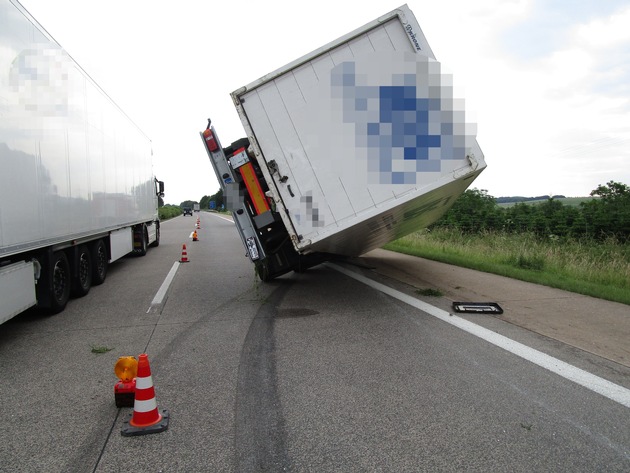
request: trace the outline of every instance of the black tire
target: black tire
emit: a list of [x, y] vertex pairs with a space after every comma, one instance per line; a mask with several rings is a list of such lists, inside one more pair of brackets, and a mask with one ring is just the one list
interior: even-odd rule
[[62, 251], [58, 251], [53, 254], [52, 262], [49, 274], [51, 293], [49, 311], [52, 314], [56, 314], [64, 310], [70, 297], [72, 276], [71, 275], [70, 266], [66, 254]]
[[109, 259], [105, 243], [102, 239], [95, 242], [91, 247], [92, 275], [92, 285], [94, 286], [102, 284], [105, 281], [107, 273]]
[[268, 265], [268, 261], [263, 261], [259, 260], [255, 262], [255, 266], [256, 272], [261, 281], [266, 282], [270, 281], [272, 278], [270, 275], [269, 267]]
[[156, 240], [149, 246], [154, 247], [158, 247], [160, 243], [160, 226], [158, 222], [155, 223], [156, 227]]
[[75, 297], [83, 297], [88, 293], [92, 284], [93, 273], [92, 260], [92, 256], [87, 245], [82, 245], [78, 248], [76, 266], [77, 264], [77, 273], [74, 281], [72, 295]]

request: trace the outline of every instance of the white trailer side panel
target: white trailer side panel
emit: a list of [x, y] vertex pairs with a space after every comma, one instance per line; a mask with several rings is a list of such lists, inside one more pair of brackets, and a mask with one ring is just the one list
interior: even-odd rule
[[130, 224], [155, 220], [157, 206], [154, 188], [150, 141], [137, 127], [16, 1], [0, 0], [0, 189], [0, 256], [5, 256], [118, 228]]
[[33, 263], [22, 261], [0, 268], [0, 301], [2, 301], [2, 307], [0, 307], [0, 324], [6, 321], [37, 303], [35, 289], [33, 284], [35, 268]]
[[258, 158], [277, 165], [278, 173], [261, 166], [267, 181], [273, 183], [278, 205], [288, 210], [280, 213], [299, 250], [359, 254], [432, 222], [444, 212], [485, 167], [483, 155], [464, 116], [463, 102], [452, 96], [452, 84], [442, 72], [413, 14], [406, 6], [402, 7], [233, 93], [235, 104]]

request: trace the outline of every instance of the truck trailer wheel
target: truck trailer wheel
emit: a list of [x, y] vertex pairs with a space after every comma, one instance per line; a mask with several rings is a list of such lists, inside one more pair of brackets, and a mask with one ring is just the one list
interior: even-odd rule
[[98, 239], [91, 247], [92, 275], [92, 285], [99, 285], [103, 283], [106, 277], [109, 258], [108, 259], [107, 249], [105, 243], [102, 239]]
[[266, 282], [271, 281], [269, 280], [274, 279], [270, 276], [269, 265], [268, 261], [261, 261], [259, 260], [255, 262], [255, 266], [256, 272], [261, 281]]
[[76, 266], [77, 273], [74, 281], [72, 294], [76, 297], [83, 297], [88, 293], [92, 284], [93, 271], [92, 264], [92, 257], [87, 245], [82, 245], [78, 248]]
[[58, 251], [53, 254], [51, 269], [49, 275], [50, 279], [51, 294], [49, 312], [55, 314], [63, 311], [70, 297], [71, 283], [71, 277], [70, 266], [66, 254], [62, 251]]

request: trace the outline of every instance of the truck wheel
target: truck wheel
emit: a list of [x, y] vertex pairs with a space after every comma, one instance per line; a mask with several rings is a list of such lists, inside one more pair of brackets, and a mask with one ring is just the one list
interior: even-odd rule
[[257, 261], [256, 260], [255, 265], [256, 272], [261, 281], [266, 282], [270, 281], [272, 278], [270, 277], [269, 270], [268, 262], [266, 261]]
[[92, 282], [93, 271], [92, 264], [92, 258], [89, 250], [86, 245], [82, 245], [78, 248], [77, 261], [77, 274], [74, 282], [72, 294], [76, 297], [83, 297], [89, 292]]
[[156, 228], [156, 240], [149, 246], [154, 247], [158, 247], [160, 243], [160, 227], [159, 223], [155, 222]]
[[49, 311], [52, 315], [63, 311], [70, 297], [71, 281], [71, 277], [70, 266], [66, 254], [62, 251], [57, 251], [53, 256], [50, 274], [51, 282], [50, 287], [52, 288], [51, 295], [51, 299]]
[[108, 256], [106, 246], [104, 241], [100, 239], [93, 244], [91, 248], [92, 274], [92, 285], [99, 285], [103, 283], [106, 277], [108, 264]]

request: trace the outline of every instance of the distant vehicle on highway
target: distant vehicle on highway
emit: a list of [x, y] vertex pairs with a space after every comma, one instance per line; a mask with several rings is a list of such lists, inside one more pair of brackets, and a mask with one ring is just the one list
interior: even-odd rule
[[184, 216], [188, 215], [192, 216], [193, 214], [192, 208], [190, 207], [183, 207], [183, 214]]

